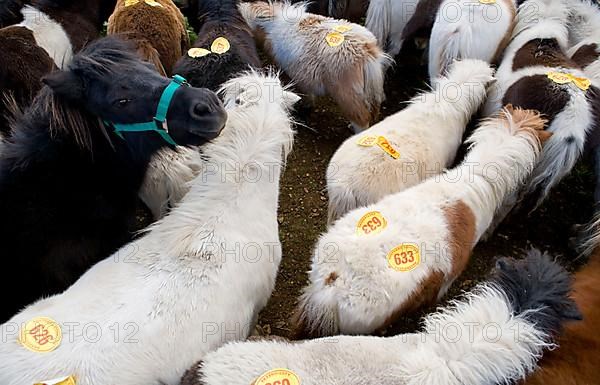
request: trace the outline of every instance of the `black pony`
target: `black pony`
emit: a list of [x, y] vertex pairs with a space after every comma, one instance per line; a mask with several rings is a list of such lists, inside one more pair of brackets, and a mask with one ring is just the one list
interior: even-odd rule
[[[173, 71], [187, 78], [191, 85], [198, 87], [204, 87], [216, 91], [222, 84], [241, 72], [249, 69], [250, 66], [257, 69], [261, 66], [252, 32], [238, 10], [236, 0], [200, 0], [193, 4], [197, 13], [196, 24], [201, 26], [198, 32], [198, 37], [192, 49], [178, 61]], [[210, 51], [213, 44], [217, 38], [225, 38], [229, 44], [229, 49], [217, 50], [218, 53], [210, 52], [203, 56], [197, 52], [201, 49]]]
[[16, 117], [12, 137], [0, 145], [0, 229], [1, 259], [4, 273], [11, 276], [0, 284], [3, 305], [0, 315], [0, 322], [4, 322], [21, 308], [39, 297], [63, 291], [92, 265], [108, 256], [132, 238], [128, 225], [134, 220], [137, 195], [152, 155], [167, 144], [162, 129], [167, 127], [169, 139], [179, 144], [199, 146], [218, 136], [226, 122], [226, 112], [216, 95], [208, 90], [182, 86], [175, 89], [164, 126], [154, 125], [156, 132], [115, 132], [114, 127], [154, 121], [159, 101], [174, 85], [169, 79], [158, 75], [153, 68], [136, 57], [131, 47], [116, 37], [108, 37], [92, 43], [74, 58], [66, 70], [52, 73], [43, 80], [46, 85], [35, 98], [31, 107], [22, 115]]
[[0, 28], [19, 23], [23, 18], [21, 12], [20, 12], [22, 7], [30, 1], [27, 0], [0, 0]]

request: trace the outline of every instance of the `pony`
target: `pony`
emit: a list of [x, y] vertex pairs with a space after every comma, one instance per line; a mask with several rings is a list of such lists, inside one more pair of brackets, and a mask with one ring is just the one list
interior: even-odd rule
[[405, 41], [420, 34], [423, 34], [428, 37], [434, 22], [437, 12], [442, 0], [370, 0], [366, 18], [366, 27], [375, 35], [380, 45], [392, 58], [399, 54]]
[[[150, 384], [177, 384], [184, 373], [194, 362], [227, 341], [247, 338], [261, 309], [265, 306], [273, 288], [281, 256], [277, 217], [279, 180], [284, 160], [292, 145], [293, 133], [289, 109], [298, 97], [282, 88], [277, 78], [252, 73], [233, 80], [224, 86], [225, 100], [239, 99], [239, 104], [228, 110], [229, 119], [221, 137], [206, 145], [206, 165], [178, 207], [148, 229], [145, 235], [94, 266], [64, 293], [34, 303], [2, 326], [3, 330], [44, 314], [61, 326], [65, 337], [50, 357], [27, 350], [18, 341], [18, 336], [12, 334], [0, 346], [0, 359], [6, 366], [0, 374], [0, 384], [24, 385], [62, 376], [75, 376], [78, 385], [106, 383], [125, 385]], [[80, 328], [67, 338], [66, 324], [83, 326], [96, 322], [103, 338], [91, 341]], [[116, 340], [108, 333], [117, 323], [122, 330], [128, 325], [137, 325], [134, 335]], [[129, 251], [136, 251], [130, 258], [123, 258]], [[263, 97], [270, 88], [272, 98]]]
[[543, 131], [544, 121], [535, 111], [518, 109], [508, 106], [496, 116], [482, 122], [468, 140], [470, 150], [461, 164], [441, 175], [398, 193], [389, 195], [378, 202], [349, 212], [335, 223], [320, 237], [314, 250], [308, 286], [304, 289], [292, 322], [296, 337], [342, 334], [366, 334], [384, 330], [402, 316], [439, 300], [466, 267], [472, 250], [491, 221], [495, 211], [506, 195], [520, 185], [530, 171], [548, 133]]
[[[60, 292], [67, 288], [92, 265], [108, 256], [132, 238], [130, 228], [135, 221], [136, 198], [152, 154], [171, 143], [200, 146], [217, 137], [225, 124], [226, 113], [218, 97], [211, 91], [180, 86], [159, 74], [135, 56], [128, 45], [117, 38], [105, 38], [93, 43], [77, 54], [65, 70], [51, 73], [42, 80], [46, 85], [34, 100], [32, 106], [16, 119], [12, 127], [13, 135], [4, 142], [0, 156], [0, 211], [3, 219], [0, 223], [0, 240], [3, 244], [2, 262], [6, 272], [20, 275], [18, 282], [3, 282], [0, 287], [5, 293], [14, 293], [4, 299], [0, 315], [2, 322], [13, 315], [25, 305], [41, 297]], [[166, 111], [158, 103], [170, 92], [171, 100], [161, 127], [153, 120]], [[135, 131], [143, 122], [154, 122], [142, 125], [147, 132], [127, 132], [130, 127]]]
[[447, 71], [450, 64], [457, 58], [468, 58], [479, 59], [489, 63], [494, 63], [501, 54], [510, 39], [516, 13], [516, 0], [501, 0], [497, 2], [494, 0], [490, 3], [474, 2], [467, 0], [444, 0], [439, 8], [437, 16], [432, 28], [429, 47], [429, 76], [432, 80]]
[[[307, 6], [307, 12], [324, 16], [328, 16], [337, 19], [344, 19], [356, 23], [360, 23], [365, 16], [370, 2], [370, 0], [318, 0], [309, 2]], [[292, 3], [304, 2], [307, 0], [293, 0]]]
[[[252, 33], [239, 12], [235, 0], [206, 0], [194, 4], [196, 14], [195, 17], [201, 26], [194, 47], [177, 61], [174, 72], [185, 77], [194, 87], [203, 87], [216, 91], [227, 81], [250, 68], [259, 69], [261, 65]], [[176, 151], [165, 149], [158, 153], [149, 168], [142, 191], [141, 198], [150, 209], [156, 219], [165, 215], [169, 209], [178, 203], [188, 190], [188, 183], [198, 172], [201, 161], [199, 152], [191, 149], [180, 148]], [[215, 53], [208, 51], [216, 40], [224, 38], [229, 46], [226, 52]], [[196, 54], [203, 49], [209, 53], [203, 57]]]
[[522, 383], [528, 385], [561, 385], [592, 384], [597, 382], [597, 369], [600, 364], [599, 354], [600, 344], [600, 336], [597, 332], [597, 326], [600, 321], [600, 292], [598, 281], [600, 274], [600, 250], [597, 245], [600, 238], [600, 216], [597, 216], [590, 229], [591, 236], [584, 241], [584, 255], [592, 254], [587, 264], [574, 275], [573, 299], [581, 311], [584, 321], [566, 325], [564, 332], [557, 340], [558, 349], [546, 353], [540, 363], [540, 367]]
[[589, 136], [597, 130], [599, 122], [596, 117], [600, 116], [600, 82], [586, 75], [577, 63], [569, 58], [566, 53], [568, 46], [568, 26], [569, 8], [563, 0], [529, 0], [520, 5], [512, 40], [504, 53], [504, 57], [496, 75], [498, 81], [484, 108], [484, 115], [491, 115], [501, 106], [508, 103], [524, 108], [535, 109], [541, 112], [547, 120], [546, 129], [554, 134], [546, 145], [530, 178], [524, 187], [507, 198], [494, 223], [490, 228], [489, 234], [519, 202], [527, 203], [534, 210], [541, 204], [555, 185], [570, 172], [580, 158], [588, 142], [598, 140]]
[[[197, 19], [201, 26], [198, 32], [198, 37], [192, 49], [178, 61], [175, 67], [175, 71], [186, 78], [194, 86], [217, 90], [224, 83], [238, 74], [251, 68], [257, 69], [261, 67], [261, 62], [258, 55], [252, 31], [248, 26], [238, 10], [236, 0], [203, 0], [198, 3]], [[222, 48], [216, 48], [220, 41], [224, 44]]]
[[[552, 348], [564, 322], [579, 318], [578, 308], [568, 296], [571, 283], [568, 273], [559, 265], [535, 249], [523, 260], [500, 259], [492, 276], [455, 302], [426, 317], [420, 332], [384, 338], [363, 336], [340, 336], [295, 343], [276, 341], [233, 342], [207, 355], [187, 372], [182, 381], [182, 385], [230, 385], [263, 384], [257, 380], [277, 373], [299, 378], [303, 385], [334, 384], [357, 385], [370, 384], [393, 385], [403, 384], [420, 385], [438, 384], [457, 385], [483, 385], [509, 383], [523, 377], [534, 369], [543, 352]], [[278, 371], [270, 371], [276, 368], [285, 368]]]
[[2, 0], [0, 3], [0, 28], [12, 25], [17, 24], [23, 20], [21, 12], [20, 12], [24, 5], [25, 5], [31, 2], [27, 0]]
[[385, 68], [391, 64], [392, 60], [380, 50], [372, 33], [362, 26], [306, 12], [306, 4], [256, 2], [254, 3], [242, 3], [238, 6], [243, 16], [274, 61], [291, 79], [301, 92], [314, 96], [329, 95], [336, 102], [342, 113], [350, 122], [355, 132], [359, 132], [367, 128], [379, 114], [380, 106], [385, 97], [383, 88]]
[[173, 73], [173, 68], [178, 59], [186, 52], [190, 44], [183, 14], [171, 0], [158, 0], [151, 2], [140, 1], [133, 3], [123, 0], [118, 0], [114, 11], [108, 20], [107, 33], [112, 34], [126, 33], [128, 37], [136, 41], [139, 55], [144, 59], [154, 64], [161, 73], [166, 76]]
[[[329, 197], [329, 224], [353, 209], [375, 203], [387, 195], [398, 192], [417, 184], [433, 174], [440, 173], [446, 168], [452, 165], [458, 149], [461, 144], [466, 125], [484, 102], [486, 97], [486, 87], [493, 79], [493, 71], [488, 64], [478, 60], [466, 60], [455, 63], [447, 78], [438, 79], [434, 89], [415, 97], [406, 108], [382, 121], [360, 134], [347, 139], [334, 154], [327, 168], [327, 189]], [[363, 138], [377, 138], [381, 137], [400, 154], [397, 158], [390, 156], [377, 145], [367, 147], [360, 144]]]
[[[0, 87], [7, 98], [13, 98], [19, 107], [27, 107], [42, 87], [41, 78], [56, 68], [62, 69], [68, 64], [74, 53], [79, 51], [89, 42], [97, 38], [116, 0], [36, 0], [30, 5], [26, 5], [20, 10], [24, 20], [21, 23], [0, 29]], [[5, 136], [10, 136], [6, 116], [10, 114], [4, 99], [0, 101], [0, 131]]]

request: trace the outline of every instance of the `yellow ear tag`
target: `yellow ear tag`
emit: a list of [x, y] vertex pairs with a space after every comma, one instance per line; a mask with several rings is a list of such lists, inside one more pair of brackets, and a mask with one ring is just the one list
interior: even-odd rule
[[589, 79], [585, 78], [581, 78], [571, 75], [572, 77], [573, 83], [579, 88], [584, 91], [587, 91], [589, 88], [591, 84], [591, 82]]
[[496, 0], [479, 0], [480, 3], [483, 4], [489, 5], [490, 4], [495, 4], [496, 2]]
[[62, 332], [60, 326], [52, 319], [45, 317], [38, 317], [27, 322], [21, 329], [19, 338], [19, 342], [26, 348], [34, 352], [45, 353], [55, 350], [60, 344], [62, 340]]
[[293, 372], [287, 369], [275, 369], [267, 372], [260, 376], [252, 385], [300, 385], [300, 378]]
[[208, 50], [203, 48], [190, 48], [187, 53], [189, 57], [196, 58], [203, 57], [212, 53]]
[[567, 84], [571, 82], [572, 80], [571, 76], [569, 74], [557, 72], [549, 72], [547, 75], [548, 78], [554, 82], [558, 84]]
[[419, 249], [417, 245], [408, 243], [404, 243], [396, 247], [389, 252], [387, 256], [388, 263], [391, 268], [397, 271], [402, 272], [408, 272], [413, 270], [420, 264], [421, 260], [420, 253]]
[[353, 27], [350, 25], [338, 25], [333, 28], [333, 29], [338, 32], [340, 33], [344, 33], [349, 31], [352, 30]]
[[128, 7], [139, 3], [139, 0], [125, 0], [125, 7]]
[[76, 385], [76, 381], [74, 377], [72, 376], [67, 376], [69, 377], [65, 377], [57, 379], [45, 381], [38, 383], [33, 384], [35, 385]]
[[223, 54], [230, 50], [230, 44], [228, 40], [226, 38], [222, 37], [218, 37], [218, 38], [214, 40], [211, 46], [211, 51], [214, 53], [219, 54]]
[[337, 32], [331, 32], [327, 34], [325, 39], [329, 46], [332, 47], [336, 47], [340, 45], [344, 42], [345, 38], [344, 37], [341, 33]]
[[363, 136], [365, 137], [361, 137], [357, 142], [357, 144], [361, 146], [368, 147], [374, 146], [377, 142], [377, 137], [375, 136]]
[[358, 222], [356, 228], [356, 234], [360, 236], [365, 235], [372, 235], [380, 233], [387, 227], [387, 221], [379, 211], [372, 211], [365, 214]]
[[385, 137], [381, 136], [380, 135], [377, 139], [377, 145], [393, 158], [397, 160], [400, 156], [400, 153], [396, 150], [393, 147], [387, 140]]
[[164, 7], [159, 2], [152, 0], [144, 0], [144, 2], [148, 5], [155, 7], [157, 6], [162, 7]]

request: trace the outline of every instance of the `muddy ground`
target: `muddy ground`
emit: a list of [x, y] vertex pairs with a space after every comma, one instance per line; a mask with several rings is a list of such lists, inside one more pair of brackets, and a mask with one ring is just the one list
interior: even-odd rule
[[[330, 158], [341, 143], [351, 135], [346, 123], [329, 99], [320, 99], [313, 109], [300, 108], [295, 117], [303, 124], [298, 126], [294, 150], [288, 159], [288, 163], [281, 185], [279, 214], [280, 234], [283, 246], [283, 257], [275, 290], [267, 306], [261, 314], [259, 324], [264, 333], [289, 337], [291, 332], [289, 321], [301, 291], [307, 282], [312, 249], [319, 235], [326, 230], [327, 210], [327, 197], [325, 179], [325, 171]], [[455, 283], [444, 301], [448, 300], [484, 279], [494, 264], [495, 259], [500, 256], [522, 257], [527, 249], [533, 246], [549, 252], [572, 270], [583, 263], [568, 246], [574, 224], [587, 222], [592, 211], [592, 197], [593, 185], [590, 170], [582, 163], [559, 187], [554, 190], [548, 200], [535, 213], [517, 212], [510, 216], [487, 242], [482, 242], [476, 247], [466, 270]], [[389, 72], [386, 82], [387, 100], [382, 109], [382, 118], [403, 109], [406, 101], [420, 90], [425, 89], [426, 70], [422, 63], [422, 52], [410, 46], [399, 55], [395, 68]], [[419, 327], [419, 318], [434, 309], [425, 309], [421, 312], [405, 317], [387, 331], [387, 335], [413, 331]]]

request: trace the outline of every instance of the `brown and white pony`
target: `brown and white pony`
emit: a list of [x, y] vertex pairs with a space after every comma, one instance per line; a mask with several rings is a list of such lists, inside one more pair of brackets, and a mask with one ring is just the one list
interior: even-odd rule
[[510, 195], [495, 221], [496, 226], [519, 201], [527, 197], [528, 204], [536, 207], [543, 201], [550, 191], [564, 176], [568, 175], [583, 153], [586, 146], [598, 142], [598, 134], [600, 110], [600, 79], [594, 79], [587, 75], [578, 63], [566, 54], [568, 47], [568, 19], [570, 12], [566, 0], [529, 0], [520, 5], [512, 40], [504, 54], [502, 62], [496, 74], [498, 81], [495, 88], [487, 102], [484, 113], [488, 115], [492, 114], [505, 104], [511, 103], [516, 106], [540, 111], [547, 120], [546, 129], [554, 134], [546, 145], [530, 178], [520, 192]]
[[170, 75], [176, 62], [187, 50], [190, 44], [183, 15], [172, 0], [157, 0], [153, 2], [140, 1], [133, 3], [123, 0], [118, 0], [115, 9], [108, 21], [107, 34], [127, 34], [128, 38], [133, 39], [138, 47], [138, 53], [143, 59], [152, 63], [165, 75]]
[[[106, 19], [114, 5], [115, 0], [37, 0], [21, 9], [23, 21], [19, 24], [0, 29], [0, 88], [6, 97], [13, 97], [18, 105], [22, 107], [29, 105], [35, 95], [42, 88], [41, 77], [56, 68], [62, 69], [69, 63], [74, 53], [82, 49], [85, 45], [98, 37]], [[0, 103], [0, 133], [9, 134], [5, 117], [7, 111], [5, 103]]]
[[278, 67], [286, 73], [303, 93], [313, 96], [329, 95], [336, 103], [345, 117], [350, 121], [355, 133], [368, 128], [378, 115], [380, 106], [385, 97], [383, 86], [385, 69], [392, 61], [378, 46], [375, 37], [369, 30], [357, 24], [313, 14], [306, 12], [306, 3], [292, 4], [285, 2], [256, 2], [254, 3], [241, 3], [239, 8], [247, 23], [254, 31], [258, 39], [262, 41], [266, 51], [271, 55]]

